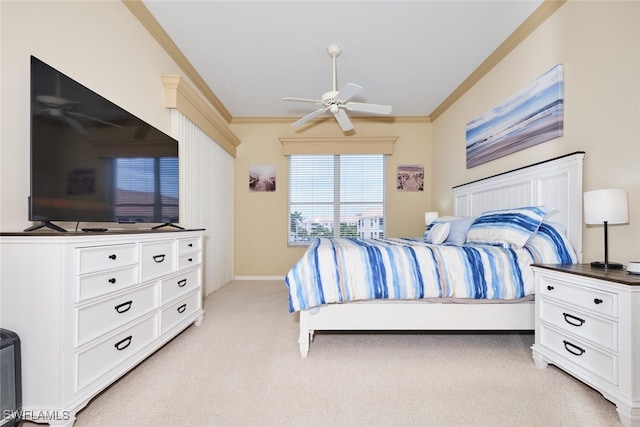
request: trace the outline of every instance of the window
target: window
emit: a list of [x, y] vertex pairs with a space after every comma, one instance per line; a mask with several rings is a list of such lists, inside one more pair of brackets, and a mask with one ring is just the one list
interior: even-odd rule
[[306, 244], [312, 239], [318, 237], [357, 237], [361, 238], [384, 237], [386, 156], [382, 154], [370, 155], [289, 155], [289, 217], [290, 223], [288, 243], [292, 245]]

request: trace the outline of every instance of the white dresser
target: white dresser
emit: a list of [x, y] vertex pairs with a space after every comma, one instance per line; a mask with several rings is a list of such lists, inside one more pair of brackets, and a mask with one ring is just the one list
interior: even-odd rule
[[202, 301], [202, 230], [158, 231], [144, 232], [68, 233], [1, 233], [0, 238], [0, 325], [17, 333], [22, 344], [22, 373], [23, 419], [55, 425], [73, 425], [77, 413], [89, 400], [191, 324], [199, 325], [203, 318]]
[[605, 398], [616, 404], [620, 419], [625, 426], [640, 427], [640, 276], [631, 275], [624, 270], [608, 270], [592, 268], [588, 265], [537, 265], [533, 267], [536, 281], [536, 310], [535, 343], [532, 348], [533, 358], [537, 367], [545, 368], [549, 362], [564, 370], [600, 392]]

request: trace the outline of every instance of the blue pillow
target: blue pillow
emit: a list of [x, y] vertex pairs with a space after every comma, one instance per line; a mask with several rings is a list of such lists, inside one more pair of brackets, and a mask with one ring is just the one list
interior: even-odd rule
[[537, 230], [542, 222], [549, 212], [548, 208], [542, 207], [533, 206], [492, 211], [486, 212], [480, 215], [473, 223], [467, 235], [466, 243], [498, 245], [506, 247], [511, 247], [522, 248]]
[[467, 237], [468, 232], [474, 221], [475, 221], [476, 217], [462, 217], [450, 221], [451, 227], [449, 234], [445, 242], [446, 243], [457, 245], [461, 245], [465, 244]]

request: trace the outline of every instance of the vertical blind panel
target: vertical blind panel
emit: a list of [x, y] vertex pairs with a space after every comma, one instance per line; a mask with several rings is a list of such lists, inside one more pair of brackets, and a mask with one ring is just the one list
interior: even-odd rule
[[203, 274], [204, 295], [208, 295], [233, 279], [233, 196], [232, 192], [233, 172], [233, 158], [202, 130], [177, 110], [172, 110], [171, 115], [172, 134], [179, 142], [180, 182], [180, 224], [187, 228], [205, 228]]

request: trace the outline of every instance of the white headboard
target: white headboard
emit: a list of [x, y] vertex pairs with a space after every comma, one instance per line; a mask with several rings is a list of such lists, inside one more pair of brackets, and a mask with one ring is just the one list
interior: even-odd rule
[[584, 152], [577, 152], [468, 183], [453, 187], [454, 203], [454, 214], [458, 216], [475, 216], [490, 210], [529, 206], [545, 206], [553, 211], [548, 220], [562, 224], [567, 229], [567, 235], [582, 262], [582, 175]]

